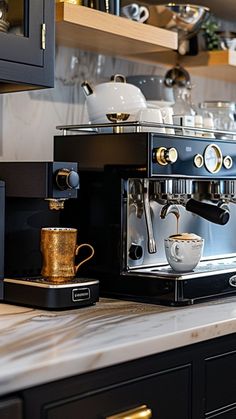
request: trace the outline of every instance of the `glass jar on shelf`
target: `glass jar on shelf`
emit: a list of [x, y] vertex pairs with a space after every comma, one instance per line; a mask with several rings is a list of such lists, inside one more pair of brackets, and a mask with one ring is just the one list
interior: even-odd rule
[[222, 101], [205, 101], [201, 103], [200, 102], [199, 106], [203, 113], [204, 115], [204, 112], [211, 113], [213, 117], [214, 130], [215, 129], [221, 131], [235, 131], [236, 129], [235, 116], [235, 104], [234, 102]]

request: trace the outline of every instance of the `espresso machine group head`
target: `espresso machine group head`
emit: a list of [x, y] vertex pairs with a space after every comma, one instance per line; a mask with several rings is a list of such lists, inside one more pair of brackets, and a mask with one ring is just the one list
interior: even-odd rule
[[0, 162], [0, 179], [5, 182], [5, 240], [4, 244], [5, 250], [4, 266], [3, 295], [4, 301], [17, 304], [50, 309], [61, 309], [74, 308], [95, 303], [98, 299], [98, 282], [81, 278], [76, 278], [72, 281], [58, 284], [52, 283], [41, 276], [42, 258], [40, 247], [40, 236], [42, 227], [61, 227], [61, 216], [66, 202], [77, 198], [80, 182], [78, 170], [78, 163], [62, 161], [58, 162]]
[[[83, 224], [85, 239], [93, 243], [96, 250], [96, 259], [90, 274], [100, 278], [101, 291], [103, 295], [145, 302], [178, 305], [190, 304], [207, 299], [236, 294], [236, 243], [235, 238], [236, 204], [236, 154], [235, 141], [228, 139], [172, 135], [149, 132], [131, 132], [119, 134], [103, 133], [98, 134], [55, 136], [54, 141], [54, 160], [73, 158], [80, 161], [80, 171], [81, 185], [79, 199], [72, 201], [67, 216], [71, 217], [81, 208], [80, 220], [84, 220]], [[165, 256], [164, 239], [178, 232], [194, 233], [203, 238], [205, 243], [202, 260], [193, 271], [182, 273], [173, 271], [169, 265]]]

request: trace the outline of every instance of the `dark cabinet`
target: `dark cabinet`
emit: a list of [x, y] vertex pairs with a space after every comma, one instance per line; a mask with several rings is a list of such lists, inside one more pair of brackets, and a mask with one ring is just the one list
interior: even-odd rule
[[222, 409], [225, 406], [229, 406], [236, 402], [236, 351], [233, 351], [210, 357], [205, 360], [206, 386], [206, 411], [207, 413]]
[[208, 419], [235, 419], [236, 417], [236, 407], [228, 409], [222, 413], [217, 413], [214, 415], [207, 416]]
[[2, 399], [0, 402], [0, 418], [3, 419], [23, 419], [22, 410], [22, 401], [20, 398], [16, 397], [14, 398], [10, 398]]
[[54, 0], [0, 0], [0, 7], [0, 93], [23, 90], [27, 90], [46, 87], [53, 87], [54, 81], [54, 37]]
[[[153, 419], [173, 419], [173, 412], [175, 412], [175, 418], [186, 419], [191, 419], [192, 403], [192, 368], [190, 363], [177, 363], [170, 359], [167, 363], [164, 357], [160, 365], [155, 356], [144, 359], [112, 367], [75, 377], [27, 390], [22, 394], [25, 410], [25, 419], [31, 418], [38, 419], [60, 419], [64, 418], [77, 419], [104, 419], [120, 414], [122, 418], [127, 416], [127, 411], [146, 405], [151, 412]], [[149, 418], [143, 414], [137, 417]]]
[[[95, 371], [67, 378], [25, 390], [11, 396], [23, 401], [23, 419], [60, 419], [64, 418], [77, 419], [115, 419], [139, 417], [157, 419], [236, 419], [236, 334], [227, 336], [142, 358]], [[139, 408], [143, 415], [137, 416], [126, 413]]]
[[175, 411], [178, 412], [178, 417], [182, 419], [189, 419], [191, 416], [191, 366], [187, 365], [179, 368], [167, 370], [163, 372], [137, 378], [120, 384], [112, 388], [101, 388], [91, 393], [88, 397], [78, 396], [73, 399], [64, 399], [56, 403], [44, 406], [43, 411], [43, 417], [46, 419], [59, 419], [68, 417], [74, 419], [78, 419], [78, 412], [81, 412], [81, 417], [88, 419], [106, 418], [122, 412], [124, 417], [126, 412], [136, 407], [145, 405], [151, 410], [153, 419], [173, 419], [173, 406], [175, 406]]

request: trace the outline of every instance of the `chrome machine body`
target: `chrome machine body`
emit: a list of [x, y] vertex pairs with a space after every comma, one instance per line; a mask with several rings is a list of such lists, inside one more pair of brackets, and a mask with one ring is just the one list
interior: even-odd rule
[[[66, 219], [74, 222], [80, 220], [77, 226], [83, 237], [94, 245], [96, 252], [96, 257], [90, 274], [101, 279], [101, 291], [104, 295], [133, 300], [172, 305], [191, 304], [198, 301], [235, 294], [236, 288], [236, 140], [178, 136], [147, 132], [113, 134], [109, 133], [67, 135], [56, 136], [54, 140], [55, 160], [75, 158], [80, 161], [81, 186], [78, 199], [68, 203]], [[181, 274], [173, 271], [167, 263], [164, 250], [164, 239], [178, 231], [183, 232], [193, 232], [204, 238], [205, 242], [203, 258], [194, 271]]]

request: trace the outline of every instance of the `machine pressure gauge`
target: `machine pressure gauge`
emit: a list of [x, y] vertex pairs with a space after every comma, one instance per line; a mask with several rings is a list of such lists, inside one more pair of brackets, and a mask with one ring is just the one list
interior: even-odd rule
[[222, 167], [222, 163], [223, 159], [222, 157], [222, 153], [220, 149], [217, 145], [213, 144], [209, 144], [211, 145], [207, 146], [204, 152], [204, 163], [207, 170], [211, 173], [217, 173]]
[[223, 160], [223, 164], [226, 169], [230, 169], [232, 167], [233, 163], [232, 157], [228, 155], [224, 157]]
[[202, 167], [204, 163], [204, 159], [202, 155], [200, 154], [196, 154], [194, 157], [194, 163], [197, 168], [201, 168]]

